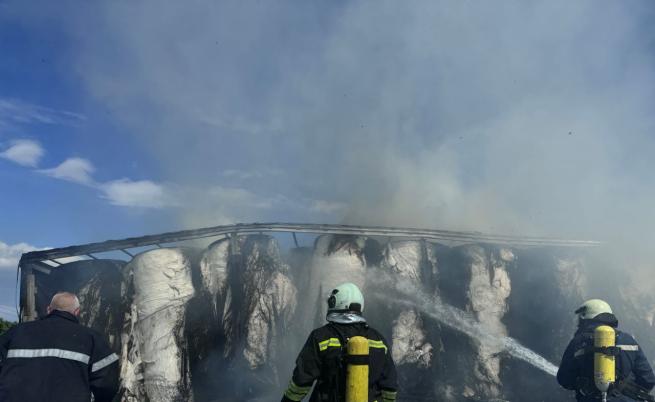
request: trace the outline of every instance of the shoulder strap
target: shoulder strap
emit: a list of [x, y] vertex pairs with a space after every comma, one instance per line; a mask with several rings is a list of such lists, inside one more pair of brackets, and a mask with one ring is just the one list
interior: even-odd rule
[[346, 346], [348, 337], [347, 339], [344, 334], [340, 331], [336, 325], [330, 322], [328, 326], [336, 335], [341, 345], [341, 350], [343, 351]]
[[340, 352], [338, 357], [333, 364], [337, 365], [330, 368], [335, 371], [329, 374], [332, 391], [330, 394], [330, 402], [340, 402], [345, 394], [345, 384], [342, 378], [345, 374], [344, 360], [346, 356], [347, 339], [337, 326], [330, 322], [328, 323], [328, 327], [336, 336], [339, 340], [341, 346], [339, 350]]

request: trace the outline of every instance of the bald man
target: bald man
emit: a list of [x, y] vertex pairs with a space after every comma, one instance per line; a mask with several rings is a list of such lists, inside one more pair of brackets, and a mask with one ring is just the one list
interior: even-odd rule
[[48, 315], [40, 320], [19, 324], [0, 337], [0, 401], [5, 402], [89, 402], [93, 393], [95, 402], [111, 402], [118, 389], [118, 357], [112, 351], [102, 335], [79, 324], [80, 304], [76, 295], [66, 292], [56, 293], [47, 309]]

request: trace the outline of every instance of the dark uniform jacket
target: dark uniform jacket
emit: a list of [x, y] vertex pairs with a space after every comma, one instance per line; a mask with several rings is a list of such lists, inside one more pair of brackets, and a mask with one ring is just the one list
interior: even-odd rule
[[364, 323], [346, 324], [330, 323], [311, 332], [297, 359], [292, 378], [282, 400], [283, 402], [294, 401], [300, 401], [311, 389], [313, 382], [317, 381], [309, 401], [314, 402], [339, 402], [344, 400], [345, 396], [346, 364], [343, 359], [346, 354], [345, 349], [347, 340], [354, 336], [363, 336], [369, 340], [369, 401], [388, 402], [396, 400], [397, 383], [395, 366], [391, 356], [391, 351], [383, 337], [375, 330]]
[[[583, 402], [600, 400], [600, 393], [594, 386], [594, 353], [588, 349], [594, 345], [593, 335], [595, 327], [608, 324], [590, 321], [582, 324], [569, 344], [564, 353], [557, 375], [557, 379], [560, 385], [567, 389], [576, 391], [576, 400]], [[638, 385], [646, 390], [651, 390], [655, 384], [655, 376], [649, 363], [643, 352], [633, 337], [625, 332], [616, 330], [616, 346], [621, 350], [616, 359], [616, 382], [630, 378]], [[623, 394], [609, 392], [608, 401], [634, 401]]]
[[75, 316], [66, 312], [54, 311], [43, 319], [24, 323], [12, 328], [0, 338], [0, 402], [89, 402], [92, 392], [96, 402], [110, 402], [118, 390], [118, 359], [100, 334], [79, 324]]

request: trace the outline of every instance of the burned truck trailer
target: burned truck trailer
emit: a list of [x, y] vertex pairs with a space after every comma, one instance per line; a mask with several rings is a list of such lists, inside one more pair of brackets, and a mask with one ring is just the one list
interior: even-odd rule
[[529, 400], [558, 401], [564, 396], [552, 377], [553, 363], [557, 363], [574, 327], [570, 309], [584, 297], [586, 255], [598, 242], [421, 229], [314, 224], [253, 223], [211, 227], [25, 253], [18, 265], [21, 273], [20, 318], [26, 322], [45, 315], [45, 308], [55, 291], [70, 291], [78, 294], [82, 307], [80, 322], [104, 334], [120, 357], [121, 375], [120, 401], [267, 401], [279, 399], [289, 379], [296, 356], [311, 329], [324, 323], [327, 295], [338, 282], [352, 281], [363, 289], [366, 299], [365, 316], [387, 339], [399, 372], [399, 400], [479, 401], [484, 400]]

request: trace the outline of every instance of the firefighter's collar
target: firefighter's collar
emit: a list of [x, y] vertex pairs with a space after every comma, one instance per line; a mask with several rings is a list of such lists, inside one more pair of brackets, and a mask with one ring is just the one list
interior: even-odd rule
[[331, 312], [327, 314], [326, 321], [341, 324], [349, 324], [362, 323], [366, 323], [366, 319], [360, 314], [352, 312]]
[[70, 313], [64, 311], [58, 310], [54, 310], [44, 318], [48, 318], [54, 316], [60, 317], [74, 322], [79, 323], [79, 319], [77, 317]]

